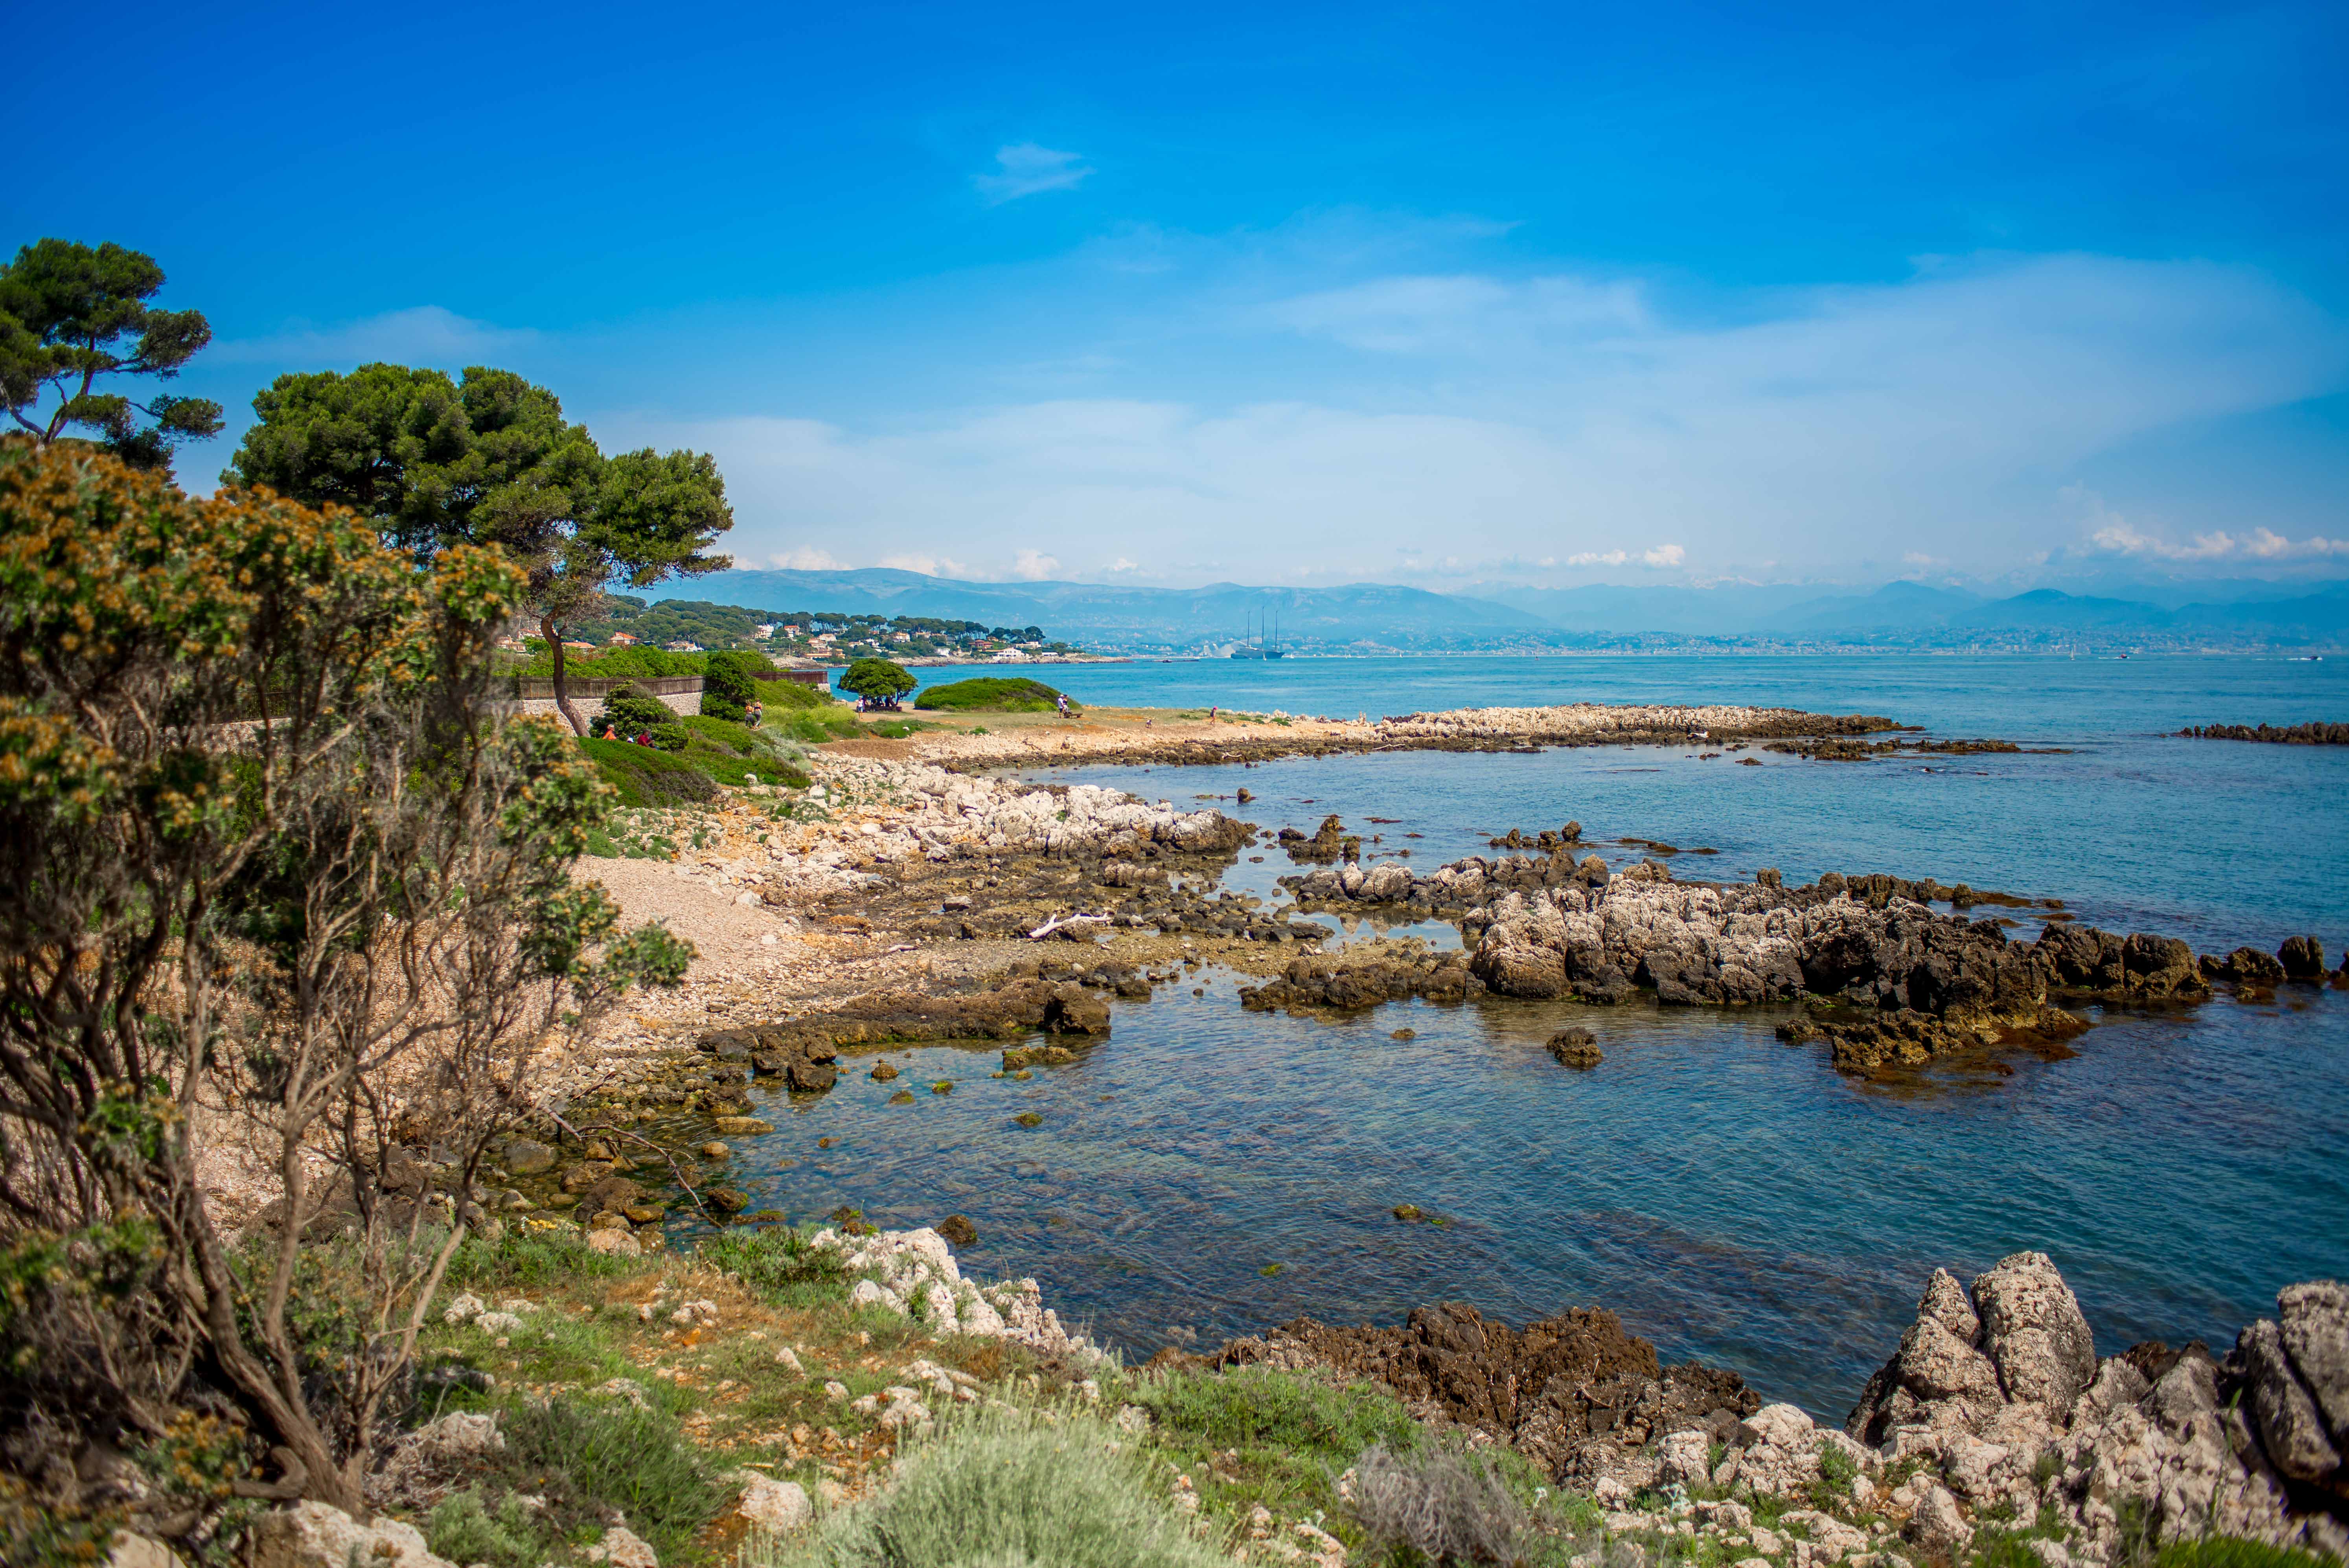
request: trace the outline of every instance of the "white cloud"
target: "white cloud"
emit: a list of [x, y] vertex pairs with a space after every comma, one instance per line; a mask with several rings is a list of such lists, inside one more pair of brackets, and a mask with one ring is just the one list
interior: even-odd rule
[[1050, 191], [1073, 188], [1094, 170], [1081, 162], [1081, 154], [1049, 149], [1031, 142], [1005, 145], [995, 153], [999, 171], [973, 176], [974, 186], [992, 205]]
[[2141, 529], [2106, 504], [2104, 496], [2078, 485], [2064, 489], [2063, 498], [2080, 506], [2086, 515], [2084, 525], [2092, 548], [2104, 552], [2179, 562], [2204, 562], [2229, 560], [2272, 562], [2349, 555], [2349, 542], [2318, 535], [2294, 542], [2264, 526], [2255, 526], [2240, 536], [2220, 530], [2194, 534], [2185, 543]]
[[[2043, 551], [2051, 476], [2168, 430], [2273, 408], [2340, 387], [2349, 366], [2349, 332], [2325, 311], [2251, 270], [2207, 264], [2057, 256], [1947, 262], [1906, 282], [1742, 300], [1729, 320], [1675, 318], [1634, 284], [1412, 272], [1346, 288], [1235, 301], [1239, 282], [1167, 284], [1184, 308], [1158, 312], [1167, 338], [1120, 341], [1116, 386], [1165, 385], [1172, 344], [1245, 366], [1254, 398], [1070, 396], [905, 416], [873, 430], [815, 418], [761, 417], [697, 422], [597, 418], [607, 444], [689, 445], [718, 453], [748, 550], [770, 528], [895, 552], [999, 560], [1017, 539], [1043, 572], [1097, 574], [1176, 541], [1201, 573], [1260, 581], [1288, 573], [1393, 576], [1401, 556], [1558, 562], [1557, 572], [1766, 571], [1775, 575], [1893, 565], [2002, 572]], [[2077, 537], [2106, 552], [2190, 561], [2294, 561], [2337, 553], [2333, 542], [2256, 512], [2173, 529], [2094, 518]], [[1152, 576], [1185, 581], [1194, 565], [1166, 561]]]
[[770, 554], [765, 564], [773, 569], [812, 572], [848, 570], [848, 565], [827, 551], [818, 548], [801, 547], [788, 552]]
[[[1582, 552], [1565, 557], [1564, 564], [1569, 567], [1608, 566], [1619, 567], [1635, 563], [1652, 569], [1678, 568], [1684, 563], [1686, 553], [1683, 546], [1674, 543], [1636, 552], [1619, 547], [1601, 552]], [[1556, 563], [1555, 558], [1546, 558], [1537, 564], [1547, 567]]]
[[1017, 552], [1012, 571], [1014, 577], [1023, 580], [1039, 581], [1050, 578], [1061, 570], [1061, 562], [1055, 558], [1033, 549], [1022, 548]]
[[535, 331], [502, 328], [460, 316], [435, 304], [390, 312], [325, 328], [298, 321], [267, 336], [216, 342], [207, 352], [207, 360], [219, 363], [288, 365], [340, 368], [375, 362], [430, 366], [453, 370], [498, 359], [539, 344], [540, 336]]
[[1117, 574], [1133, 573], [1142, 570], [1140, 563], [1123, 556], [1119, 556], [1105, 566], [1104, 570], [1111, 573]]
[[968, 579], [978, 575], [970, 567], [952, 558], [928, 553], [900, 553], [882, 556], [875, 563], [879, 567], [908, 571], [938, 577]]

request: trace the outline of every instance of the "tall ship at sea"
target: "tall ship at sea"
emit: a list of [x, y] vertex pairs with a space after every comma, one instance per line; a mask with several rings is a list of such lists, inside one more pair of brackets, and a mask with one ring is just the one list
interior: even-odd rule
[[1278, 614], [1277, 610], [1271, 614], [1270, 630], [1268, 634], [1263, 621], [1257, 620], [1253, 632], [1244, 630], [1243, 641], [1232, 651], [1230, 657], [1237, 659], [1278, 659], [1285, 656], [1285, 651], [1278, 645]]

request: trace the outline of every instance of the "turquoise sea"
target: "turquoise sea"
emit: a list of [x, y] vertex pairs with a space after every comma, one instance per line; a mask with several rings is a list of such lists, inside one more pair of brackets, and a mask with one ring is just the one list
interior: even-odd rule
[[[1110, 1041], [1030, 1083], [988, 1078], [994, 1054], [942, 1047], [893, 1053], [916, 1084], [951, 1077], [956, 1090], [898, 1109], [858, 1069], [823, 1099], [771, 1104], [778, 1130], [741, 1153], [757, 1201], [804, 1218], [847, 1202], [889, 1226], [966, 1213], [979, 1230], [971, 1267], [1039, 1277], [1050, 1301], [1131, 1354], [1211, 1344], [1297, 1316], [1391, 1322], [1419, 1303], [1461, 1299], [1518, 1322], [1583, 1304], [1612, 1306], [1667, 1355], [1733, 1366], [1764, 1392], [1839, 1419], [1895, 1343], [1932, 1265], [1972, 1271], [2022, 1247], [2054, 1255], [2109, 1352], [2145, 1337], [2226, 1339], [2292, 1280], [2349, 1276], [2349, 992], [2286, 987], [2272, 1001], [2103, 1016], [2072, 1056], [1883, 1087], [1837, 1078], [1817, 1048], [1779, 1045], [1775, 1012], [1539, 1004], [1397, 1005], [1341, 1022], [1243, 1013], [1226, 974], [1117, 1006]], [[1618, 861], [1646, 853], [1610, 841], [1635, 836], [1720, 853], [1674, 859], [1682, 878], [1882, 871], [2063, 900], [2095, 924], [2181, 935], [2206, 951], [2313, 933], [2336, 959], [2349, 936], [2349, 751], [2168, 738], [2185, 723], [2349, 719], [2349, 662], [2205, 657], [2116, 661], [1877, 655], [1326, 659], [1068, 666], [1037, 672], [1087, 702], [1380, 715], [1459, 706], [1580, 700], [1753, 702], [1887, 715], [1945, 737], [1998, 737], [2061, 754], [1738, 766], [1684, 748], [1560, 748], [1533, 757], [1406, 753], [1226, 767], [1049, 770], [1191, 807], [1248, 787], [1247, 820], [1309, 829], [1331, 810], [1424, 867], [1484, 849], [1492, 833], [1578, 821]], [[1561, 1070], [1541, 1048], [1569, 1020], [1594, 1029], [1607, 1059], [1588, 1075]], [[1255, 849], [1226, 884], [1270, 895], [1286, 857]], [[1446, 1222], [1405, 1225], [1389, 1212], [1408, 1202]]]

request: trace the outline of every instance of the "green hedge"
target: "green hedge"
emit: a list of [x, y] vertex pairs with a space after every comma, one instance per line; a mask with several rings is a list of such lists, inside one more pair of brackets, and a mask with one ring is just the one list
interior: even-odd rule
[[[974, 677], [922, 690], [914, 705], [920, 709], [962, 711], [1051, 712], [1062, 693], [1040, 682], [1027, 677]], [[1071, 711], [1081, 711], [1081, 706], [1071, 699]]]
[[[677, 654], [647, 645], [605, 649], [592, 655], [566, 654], [565, 674], [569, 678], [659, 677], [707, 675], [711, 654]], [[553, 672], [552, 655], [542, 647], [516, 668], [513, 673], [538, 678], [551, 678]], [[764, 671], [777, 668], [768, 655], [753, 650], [737, 650], [723, 656]]]

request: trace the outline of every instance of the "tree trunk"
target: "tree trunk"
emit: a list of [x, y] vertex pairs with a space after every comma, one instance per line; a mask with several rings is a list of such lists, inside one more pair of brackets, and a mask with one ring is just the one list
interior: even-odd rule
[[541, 631], [549, 645], [553, 661], [553, 680], [558, 709], [578, 737], [586, 738], [587, 727], [571, 700], [568, 693], [564, 651], [552, 616], [542, 616]]

